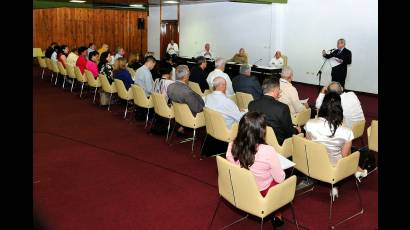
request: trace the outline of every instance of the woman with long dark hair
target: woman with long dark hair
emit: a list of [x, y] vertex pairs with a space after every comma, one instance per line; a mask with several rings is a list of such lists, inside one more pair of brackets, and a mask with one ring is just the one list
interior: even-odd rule
[[[283, 182], [285, 178], [285, 173], [280, 164], [277, 153], [273, 147], [266, 144], [265, 138], [267, 122], [264, 114], [257, 112], [247, 112], [241, 119], [239, 123], [238, 133], [237, 136], [233, 142], [229, 143], [228, 149], [226, 155], [227, 160], [243, 168], [250, 170], [255, 177], [256, 183], [261, 194], [265, 196], [270, 188], [279, 183]], [[279, 212], [276, 212], [273, 216], [272, 222], [277, 226], [283, 225], [283, 221]]]
[[57, 60], [63, 64], [61, 65], [63, 65], [65, 69], [66, 67], [67, 61], [66, 63], [68, 53], [69, 51], [69, 49], [67, 45], [62, 45], [58, 51], [57, 56]]
[[[354, 137], [352, 130], [346, 127], [342, 126], [343, 120], [343, 112], [340, 95], [335, 92], [330, 92], [325, 95], [318, 113], [318, 118], [312, 119], [307, 122], [305, 126], [306, 134], [306, 138], [325, 145], [328, 153], [331, 164], [335, 166], [340, 159], [347, 156], [351, 153], [352, 141]], [[367, 170], [363, 170], [359, 167], [355, 177], [363, 177], [367, 176]], [[338, 192], [336, 186], [332, 192], [332, 197], [338, 197]]]
[[100, 60], [98, 64], [98, 70], [100, 74], [105, 74], [110, 84], [114, 81], [113, 72], [113, 68], [111, 64], [112, 58], [112, 57], [108, 51], [104, 52], [100, 55]]

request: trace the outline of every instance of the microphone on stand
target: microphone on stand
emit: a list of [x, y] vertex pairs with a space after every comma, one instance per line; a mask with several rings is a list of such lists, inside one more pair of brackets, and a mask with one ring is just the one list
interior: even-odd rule
[[252, 66], [253, 67], [257, 67], [256, 64], [257, 63], [261, 61], [262, 60], [264, 59], [261, 58], [257, 60]]

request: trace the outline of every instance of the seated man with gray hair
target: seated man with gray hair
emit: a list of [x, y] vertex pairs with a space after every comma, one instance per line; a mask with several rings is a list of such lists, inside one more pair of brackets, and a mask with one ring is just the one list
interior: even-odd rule
[[354, 92], [343, 92], [343, 87], [339, 82], [333, 81], [328, 86], [324, 86], [321, 91], [316, 101], [316, 107], [318, 111], [321, 106], [323, 100], [326, 93], [331, 92], [335, 92], [339, 94], [341, 98], [341, 102], [343, 111], [344, 122], [344, 126], [352, 128], [352, 123], [360, 121], [365, 120], [364, 114], [362, 109], [361, 104], [357, 96]]
[[212, 83], [215, 77], [223, 77], [226, 81], [227, 87], [226, 91], [226, 95], [229, 97], [233, 96], [235, 94], [232, 86], [232, 82], [228, 74], [224, 73], [225, 68], [226, 60], [222, 58], [217, 58], [215, 62], [215, 70], [209, 73], [207, 79], [206, 79], [211, 89], [212, 87]]
[[168, 86], [167, 91], [168, 98], [173, 102], [187, 104], [191, 111], [194, 116], [198, 113], [203, 111], [204, 104], [205, 104], [201, 96], [194, 92], [188, 85], [189, 77], [190, 73], [189, 69], [187, 65], [180, 65], [176, 67], [176, 81]]
[[226, 89], [226, 82], [224, 78], [220, 77], [216, 77], [213, 81], [213, 92], [207, 95], [205, 99], [205, 106], [218, 112], [222, 113], [226, 124], [229, 129], [236, 121], [238, 124], [242, 116], [246, 113], [245, 111], [241, 112], [236, 104], [232, 100], [227, 97], [225, 93]]
[[278, 100], [283, 103], [288, 105], [291, 113], [293, 115], [301, 112], [307, 108], [310, 106], [306, 103], [302, 103], [299, 98], [298, 93], [296, 89], [291, 83], [293, 79], [293, 70], [289, 67], [287, 66], [282, 68], [280, 83], [281, 94]]
[[251, 75], [251, 66], [248, 64], [244, 64], [240, 66], [240, 74], [234, 78], [233, 78], [232, 82], [233, 88], [235, 92], [240, 92], [247, 93], [252, 95], [254, 100], [259, 99], [263, 94], [261, 86], [258, 79], [256, 77], [252, 76]]

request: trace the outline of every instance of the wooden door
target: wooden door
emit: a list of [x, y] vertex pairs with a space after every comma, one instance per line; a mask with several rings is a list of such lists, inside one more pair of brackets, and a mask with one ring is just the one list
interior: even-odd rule
[[171, 40], [178, 44], [178, 48], [179, 46], [179, 35], [178, 20], [163, 20], [161, 23], [160, 43], [160, 56], [161, 60], [165, 55], [167, 46]]

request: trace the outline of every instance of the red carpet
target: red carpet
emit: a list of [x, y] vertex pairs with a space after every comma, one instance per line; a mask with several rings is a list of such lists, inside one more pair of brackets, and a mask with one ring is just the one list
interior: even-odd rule
[[[33, 122], [34, 126], [33, 179], [34, 214], [49, 229], [57, 230], [110, 229], [208, 229], [219, 198], [217, 186], [217, 172], [215, 158], [200, 160], [191, 156], [190, 143], [168, 146], [165, 142], [165, 137], [145, 133], [143, 122], [130, 122], [122, 119], [123, 106], [117, 105], [112, 106], [112, 113], [92, 102], [92, 96], [81, 100], [77, 89], [72, 95], [68, 90], [64, 91], [50, 82], [49, 72], [46, 71], [45, 79], [41, 80], [39, 67], [34, 66], [34, 95]], [[299, 222], [310, 229], [327, 229], [327, 223], [329, 203], [328, 187], [320, 184], [314, 191], [304, 196], [294, 198], [295, 209]], [[377, 219], [377, 191], [377, 172], [361, 182], [361, 193], [365, 210], [364, 214], [340, 225], [337, 229], [378, 229]], [[359, 209], [353, 180], [349, 180], [339, 189], [339, 198], [336, 202], [334, 215], [336, 219], [343, 217]], [[224, 202], [220, 206], [210, 229], [219, 229], [244, 215]], [[229, 228], [232, 229], [259, 229], [258, 218], [251, 218]], [[279, 229], [297, 229], [288, 223]], [[264, 229], [272, 229], [270, 222], [265, 222]], [[197, 141], [196, 155], [198, 155], [201, 141]], [[290, 210], [286, 209], [284, 216], [290, 218]], [[372, 104], [365, 102], [364, 107]]]

